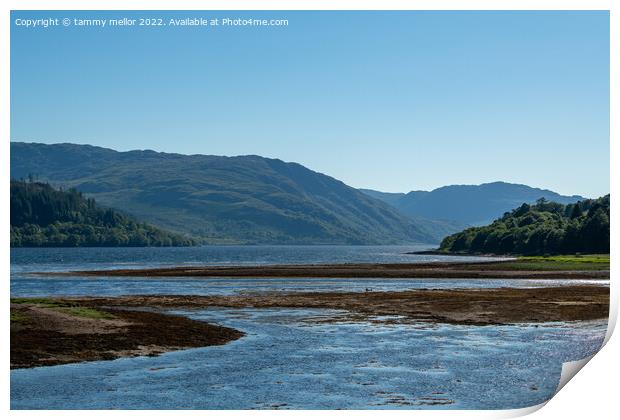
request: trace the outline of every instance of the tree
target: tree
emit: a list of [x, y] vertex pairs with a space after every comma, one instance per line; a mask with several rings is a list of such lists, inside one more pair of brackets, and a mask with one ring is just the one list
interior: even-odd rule
[[74, 189], [63, 191], [54, 189], [48, 184], [35, 182], [31, 176], [31, 182], [11, 181], [11, 196], [10, 205], [11, 233], [10, 242], [12, 247], [23, 246], [177, 246], [195, 245], [195, 241], [190, 238], [164, 231], [153, 226], [139, 222], [113, 209], [99, 207], [93, 199], [87, 199]]
[[440, 249], [451, 252], [519, 254], [555, 254], [568, 252], [595, 253], [608, 253], [610, 245], [610, 233], [609, 226], [610, 204], [609, 195], [593, 200], [586, 200], [566, 206], [541, 199], [533, 206], [524, 204], [511, 212], [506, 213], [499, 219], [487, 226], [471, 228], [447, 237], [442, 241]]

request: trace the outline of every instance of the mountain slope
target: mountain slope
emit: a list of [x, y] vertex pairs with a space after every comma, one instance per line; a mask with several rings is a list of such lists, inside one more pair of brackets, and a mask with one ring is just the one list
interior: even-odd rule
[[11, 147], [11, 177], [18, 178], [32, 175], [56, 185], [75, 188], [105, 205], [120, 209], [151, 223], [176, 231], [196, 235], [211, 243], [320, 243], [377, 244], [422, 242], [438, 243], [445, 231], [443, 224], [419, 223], [402, 215], [381, 201], [372, 198], [330, 177], [310, 170], [298, 164], [255, 156], [231, 157], [159, 153], [152, 151], [119, 152], [99, 147], [70, 144], [13, 143]]
[[94, 200], [85, 198], [75, 190], [62, 191], [56, 190], [46, 183], [11, 181], [10, 189], [11, 227], [10, 243], [12, 247], [28, 246], [185, 246], [194, 244], [193, 240], [176, 234], [172, 234], [134, 220], [113, 210], [99, 207]]
[[525, 185], [500, 182], [478, 185], [454, 185], [438, 188], [432, 191], [413, 191], [406, 194], [402, 193], [386, 193], [370, 190], [361, 190], [368, 195], [384, 201], [406, 215], [454, 221], [463, 225], [483, 225], [489, 223], [496, 218], [524, 203], [533, 203], [540, 198], [564, 204], [574, 203], [585, 198], [578, 196], [563, 196], [553, 191], [530, 187]]
[[610, 245], [610, 195], [594, 200], [585, 200], [567, 205], [540, 200], [534, 205], [524, 204], [495, 221], [489, 226], [471, 228], [445, 238], [441, 243], [440, 250], [448, 252], [541, 255], [548, 254], [573, 253], [609, 253]]

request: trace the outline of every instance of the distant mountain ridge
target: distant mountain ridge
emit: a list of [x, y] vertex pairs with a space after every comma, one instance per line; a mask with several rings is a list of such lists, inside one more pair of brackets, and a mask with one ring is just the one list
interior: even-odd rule
[[11, 177], [24, 178], [31, 174], [56, 186], [73, 187], [104, 205], [119, 209], [152, 224], [170, 230], [200, 237], [208, 243], [223, 244], [227, 243], [356, 244], [437, 243], [446, 235], [457, 230], [449, 224], [406, 217], [382, 201], [373, 198], [331, 177], [313, 171], [298, 164], [255, 156], [232, 157], [162, 153], [147, 150], [123, 152], [88, 145], [24, 143], [11, 142]]
[[549, 190], [531, 187], [526, 185], [501, 182], [494, 182], [477, 185], [454, 185], [446, 186], [430, 191], [412, 191], [408, 193], [387, 193], [365, 189], [360, 190], [373, 198], [380, 199], [406, 215], [413, 217], [422, 217], [453, 221], [464, 226], [475, 226], [487, 224], [499, 217], [524, 203], [530, 204], [541, 198], [562, 204], [568, 204], [583, 200], [582, 196], [564, 196]]

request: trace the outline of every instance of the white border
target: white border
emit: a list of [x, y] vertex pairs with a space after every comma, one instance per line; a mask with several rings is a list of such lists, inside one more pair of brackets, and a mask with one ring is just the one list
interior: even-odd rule
[[[618, 124], [614, 121], [620, 121], [618, 102], [618, 77], [620, 73], [620, 51], [618, 25], [618, 1], [608, 0], [419, 0], [403, 1], [385, 0], [381, 1], [305, 0], [255, 0], [181, 1], [94, 0], [87, 2], [71, 0], [44, 1], [6, 0], [1, 3], [2, 12], [0, 42], [2, 100], [0, 102], [0, 128], [4, 133], [1, 147], [1, 164], [5, 171], [2, 187], [0, 212], [5, 230], [9, 225], [9, 180], [10, 98], [10, 10], [609, 10], [611, 15], [610, 60], [610, 104], [611, 120], [610, 135], [612, 218], [615, 222], [620, 215], [616, 208], [618, 169]], [[585, 416], [609, 419], [610, 413], [617, 412], [615, 385], [617, 381], [618, 365], [615, 355], [620, 347], [615, 338], [584, 369], [577, 381], [573, 381], [548, 403], [549, 407], [536, 413], [533, 418], [554, 418], [581, 419]], [[197, 418], [207, 415], [223, 418], [245, 418], [260, 419], [276, 417], [296, 417], [309, 419], [318, 416], [332, 418], [368, 418], [382, 416], [401, 418], [412, 416], [419, 418], [457, 418], [477, 419], [514, 417], [534, 412], [545, 404], [539, 406], [518, 410], [492, 411], [341, 411], [299, 411], [285, 412], [263, 411], [208, 411], [174, 412], [174, 417]], [[87, 415], [91, 420], [108, 418], [110, 411], [11, 411], [10, 416], [17, 418], [27, 418], [43, 416], [47, 418], [77, 419]], [[4, 409], [8, 411], [10, 406], [9, 353], [8, 339], [9, 321], [5, 316], [5, 340], [2, 349], [5, 371], [1, 397]], [[4, 313], [8, 314], [9, 278], [9, 244], [5, 237], [0, 258], [5, 275], [1, 283]], [[136, 419], [166, 418], [172, 414], [165, 411], [124, 411], [114, 415]], [[618, 308], [618, 289], [611, 281], [612, 301], [607, 341], [616, 323]], [[618, 227], [612, 222], [612, 274], [618, 272], [617, 249]]]

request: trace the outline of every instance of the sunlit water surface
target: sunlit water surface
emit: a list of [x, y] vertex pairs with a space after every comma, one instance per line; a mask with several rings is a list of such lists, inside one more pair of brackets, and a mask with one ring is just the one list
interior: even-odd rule
[[[449, 409], [517, 408], [538, 404], [550, 398], [558, 384], [562, 362], [584, 358], [599, 350], [606, 332], [606, 322], [587, 322], [478, 327], [437, 324], [401, 324], [379, 319], [367, 322], [321, 323], [320, 319], [334, 315], [335, 311], [299, 309], [215, 309], [174, 312], [245, 331], [246, 336], [227, 345], [170, 352], [154, 358], [140, 357], [11, 371], [11, 407], [50, 409], [96, 408], [155, 409], [199, 408], [204, 409], [299, 408], [317, 409], [362, 408]], [[55, 277], [28, 274], [33, 272], [107, 268], [196, 265], [365, 262], [422, 262], [455, 258], [403, 254], [417, 247], [201, 247], [197, 248], [79, 249], [15, 249], [11, 251], [11, 292], [12, 296], [166, 294], [226, 294], [310, 290], [318, 291], [405, 290], [414, 288], [495, 287], [539, 287], [545, 285], [593, 283], [589, 281], [556, 281], [443, 279], [150, 279]]]

